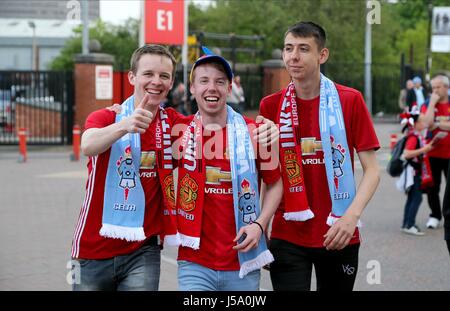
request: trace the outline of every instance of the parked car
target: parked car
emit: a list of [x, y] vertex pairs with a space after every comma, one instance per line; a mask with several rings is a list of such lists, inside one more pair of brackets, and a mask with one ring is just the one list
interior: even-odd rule
[[12, 99], [12, 95], [11, 90], [0, 90], [0, 130], [4, 131], [9, 132], [13, 131], [13, 118]]

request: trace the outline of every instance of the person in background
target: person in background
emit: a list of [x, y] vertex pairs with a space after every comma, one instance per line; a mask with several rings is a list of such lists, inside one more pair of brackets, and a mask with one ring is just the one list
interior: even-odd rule
[[170, 107], [174, 108], [175, 110], [184, 115], [188, 115], [192, 113], [189, 113], [191, 112], [186, 110], [186, 88], [183, 82], [180, 82], [172, 91], [170, 95], [171, 97], [171, 103]]
[[406, 86], [405, 88], [401, 89], [399, 96], [398, 102], [399, 108], [400, 108], [402, 112], [406, 112], [407, 106], [408, 108], [407, 101], [407, 95], [408, 91], [412, 89], [414, 86], [413, 80], [409, 79], [406, 82], [405, 86]]
[[232, 87], [231, 92], [227, 97], [227, 104], [231, 106], [235, 111], [241, 113], [244, 111], [245, 105], [245, 100], [243, 86], [242, 88], [240, 76], [236, 75], [238, 76], [234, 76], [232, 83]]
[[[402, 228], [402, 232], [411, 235], [420, 236], [425, 235], [416, 224], [416, 216], [422, 201], [422, 190], [432, 185], [432, 177], [429, 159], [427, 154], [434, 146], [432, 142], [426, 143], [422, 133], [425, 128], [424, 122], [420, 119], [418, 113], [410, 114], [405, 112], [401, 116], [403, 125], [405, 123], [404, 130], [407, 130], [407, 138], [404, 151], [403, 156], [409, 162], [402, 173], [405, 174], [404, 179], [405, 184], [412, 176], [413, 183], [410, 187], [408, 184], [405, 190], [407, 194], [407, 199], [405, 204]], [[403, 182], [402, 178], [399, 179]]]
[[415, 76], [417, 77], [414, 77], [412, 81], [413, 81], [414, 87], [407, 92], [407, 97], [406, 101], [409, 113], [410, 112], [417, 111], [421, 111], [420, 110], [422, 106], [425, 102], [427, 98], [426, 90], [423, 88], [422, 84], [422, 80], [419, 76]]
[[[432, 92], [428, 105], [423, 105], [420, 116], [423, 120], [426, 126], [431, 133], [431, 139], [434, 139], [441, 132], [450, 133], [450, 107], [448, 91], [449, 89], [449, 77], [442, 75], [437, 75], [431, 80]], [[450, 160], [450, 135], [445, 136], [438, 145], [429, 152], [430, 162], [433, 178], [434, 186], [427, 191], [428, 202], [431, 212], [429, 219], [426, 225], [428, 229], [434, 229], [438, 228], [442, 217], [440, 198], [440, 190], [442, 174], [447, 178], [447, 173]]]

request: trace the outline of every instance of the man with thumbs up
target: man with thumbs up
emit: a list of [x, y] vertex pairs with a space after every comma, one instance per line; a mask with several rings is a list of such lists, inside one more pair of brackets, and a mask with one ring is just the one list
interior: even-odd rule
[[130, 82], [134, 87], [134, 94], [123, 103], [119, 114], [107, 109], [102, 109], [89, 114], [85, 124], [85, 131], [82, 136], [81, 149], [89, 158], [88, 166], [89, 176], [86, 186], [86, 194], [75, 230], [72, 245], [73, 273], [81, 273], [73, 279], [80, 281], [73, 284], [73, 290], [158, 290], [160, 271], [160, 235], [164, 234], [166, 239], [176, 232], [169, 219], [173, 208], [172, 158], [166, 156], [168, 150], [171, 155], [170, 132], [171, 122], [179, 116], [174, 109], [160, 109], [160, 104], [166, 97], [173, 85], [176, 62], [174, 57], [165, 47], [157, 45], [145, 45], [135, 51], [131, 59], [131, 66], [128, 76]]
[[[174, 57], [165, 47], [158, 45], [145, 45], [134, 52], [131, 59], [131, 67], [128, 75], [130, 83], [134, 86], [134, 94], [120, 105], [96, 111], [89, 115], [86, 121], [81, 146], [83, 153], [89, 157], [88, 167], [89, 177], [86, 186], [86, 194], [73, 237], [72, 248], [73, 268], [74, 280], [81, 280], [73, 285], [73, 290], [158, 290], [160, 271], [160, 236], [164, 236], [164, 243], [169, 245], [178, 243], [172, 171], [173, 167], [172, 160], [171, 133], [172, 125], [184, 125], [185, 121], [173, 108], [164, 109], [159, 106], [173, 86], [176, 64]], [[278, 139], [278, 130], [274, 123], [259, 116], [258, 123], [263, 123], [254, 131], [259, 143], [263, 146], [275, 144]]]

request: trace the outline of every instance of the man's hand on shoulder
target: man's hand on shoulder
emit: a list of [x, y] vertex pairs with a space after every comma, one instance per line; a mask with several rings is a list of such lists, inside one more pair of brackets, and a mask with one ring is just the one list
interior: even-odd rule
[[272, 121], [260, 115], [256, 117], [255, 123], [260, 124], [256, 129], [253, 130], [253, 134], [255, 139], [258, 143], [262, 145], [262, 147], [273, 146], [277, 144], [279, 139], [279, 129], [277, 125]]

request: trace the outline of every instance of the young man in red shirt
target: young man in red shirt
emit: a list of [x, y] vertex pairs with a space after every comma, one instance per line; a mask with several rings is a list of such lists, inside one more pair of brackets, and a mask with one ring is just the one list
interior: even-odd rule
[[[74, 290], [157, 290], [159, 285], [160, 265], [160, 236], [164, 234], [164, 240], [169, 244], [179, 245], [176, 224], [175, 196], [173, 191], [171, 133], [173, 126], [182, 121], [182, 116], [171, 108], [163, 110], [160, 105], [173, 85], [176, 64], [173, 56], [164, 46], [154, 45], [146, 45], [136, 50], [132, 56], [129, 77], [130, 83], [135, 87], [133, 96], [126, 100], [123, 104], [93, 112], [88, 117], [82, 139], [82, 150], [89, 158], [88, 166], [89, 178], [86, 187], [86, 194], [73, 239], [72, 247]], [[273, 122], [262, 120], [264, 124], [258, 132], [258, 140], [264, 142], [277, 137], [277, 129]]]
[[[316, 269], [317, 290], [352, 290], [357, 273], [360, 238], [357, 226], [363, 211], [374, 193], [379, 182], [379, 170], [375, 154], [379, 144], [368, 112], [360, 92], [334, 83], [320, 73], [320, 65], [327, 61], [329, 52], [325, 46], [326, 34], [322, 27], [312, 22], [299, 22], [288, 29], [284, 38], [283, 61], [293, 81], [286, 88], [261, 100], [260, 114], [280, 125], [280, 159], [284, 193], [283, 200], [275, 214], [272, 226], [270, 248], [275, 260], [269, 267], [274, 290], [310, 290], [312, 266]], [[353, 169], [354, 148], [358, 154], [363, 170], [363, 176], [357, 191], [354, 182]]]
[[[431, 140], [440, 132], [448, 133], [450, 130], [450, 107], [448, 91], [449, 89], [449, 78], [443, 75], [438, 75], [431, 80], [431, 84], [433, 92], [430, 97], [428, 106], [424, 104], [421, 109], [421, 117], [431, 132]], [[447, 170], [449, 165], [450, 155], [450, 135], [448, 135], [439, 142], [434, 149], [429, 152], [430, 163], [432, 172], [434, 185], [427, 193], [428, 202], [431, 212], [429, 219], [426, 225], [428, 229], [437, 229], [442, 218], [441, 205], [439, 197], [442, 173], [447, 177]]]
[[131, 68], [128, 75], [130, 83], [134, 86], [134, 94], [121, 105], [123, 113], [117, 114], [109, 109], [101, 109], [90, 114], [87, 118], [81, 144], [82, 152], [89, 157], [88, 168], [89, 175], [86, 187], [86, 193], [73, 238], [72, 247], [74, 290], [158, 290], [160, 271], [160, 235], [176, 234], [176, 228], [172, 227], [170, 232], [165, 217], [170, 218], [174, 205], [172, 170], [172, 155], [170, 147], [171, 122], [177, 118], [177, 113], [172, 109], [163, 110], [159, 106], [166, 97], [173, 84], [176, 62], [172, 54], [164, 47], [157, 45], [146, 45], [136, 50], [131, 59]]
[[[254, 121], [243, 117], [226, 104], [226, 100], [231, 91], [232, 71], [226, 60], [204, 48], [206, 54], [198, 59], [192, 68], [190, 89], [198, 104], [199, 112], [186, 120], [187, 127], [179, 140], [181, 148], [181, 157], [178, 166], [177, 200], [178, 226], [182, 244], [179, 249], [178, 260], [178, 279], [179, 289], [183, 291], [234, 291], [259, 290], [260, 268], [274, 260], [266, 246], [264, 231], [281, 199], [282, 191], [276, 151], [274, 159], [262, 160], [258, 145], [253, 146], [251, 137], [256, 126]], [[258, 172], [267, 187], [262, 197], [262, 210], [259, 205], [259, 185]]]

